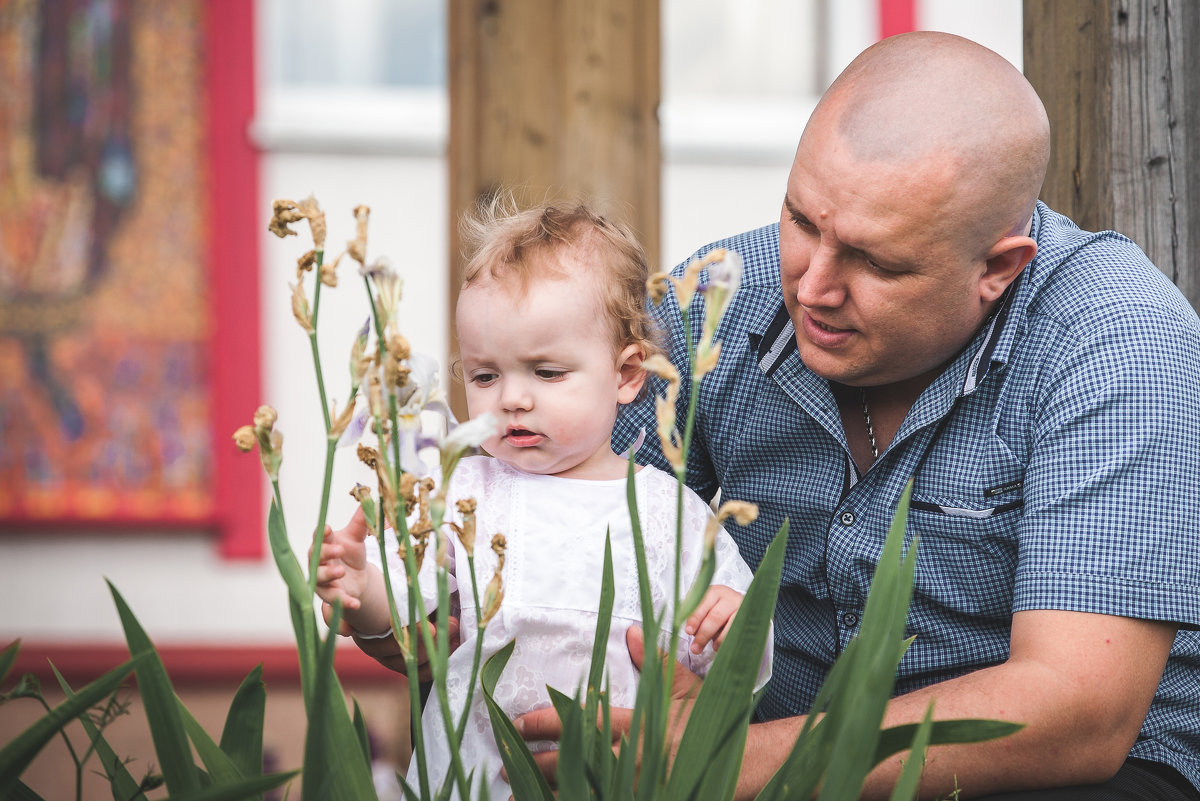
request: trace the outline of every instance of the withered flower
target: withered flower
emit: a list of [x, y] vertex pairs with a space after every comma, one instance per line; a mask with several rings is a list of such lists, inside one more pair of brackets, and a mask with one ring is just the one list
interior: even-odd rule
[[407, 339], [401, 334], [397, 332], [389, 335], [386, 339], [386, 348], [389, 354], [396, 360], [405, 360], [409, 358], [411, 354], [411, 347]]
[[668, 273], [662, 272], [656, 272], [650, 276], [646, 283], [647, 293], [654, 306], [660, 305], [671, 285], [671, 279]]
[[347, 253], [361, 265], [365, 265], [368, 221], [371, 208], [365, 205], [359, 205], [353, 211], [356, 222], [356, 238], [347, 243]]
[[732, 500], [722, 504], [715, 516], [709, 518], [706, 528], [704, 541], [706, 549], [711, 549], [714, 545], [717, 534], [723, 522], [732, 516], [739, 526], [746, 526], [755, 521], [758, 515], [758, 508], [756, 504], [744, 501]]
[[317, 261], [317, 253], [315, 249], [310, 249], [297, 260], [297, 280], [301, 279], [304, 273], [312, 270]]
[[480, 625], [486, 625], [498, 612], [504, 597], [502, 574], [505, 558], [506, 541], [503, 534], [496, 533], [491, 540], [491, 549], [496, 553], [498, 560], [494, 573], [485, 590], [483, 601], [483, 609], [480, 620]]
[[310, 309], [302, 283], [296, 282], [292, 287], [292, 294], [291, 301], [293, 316], [303, 329], [310, 334], [316, 333], [312, 321]]
[[687, 311], [698, 287], [700, 273], [702, 269], [702, 261], [694, 258], [685, 268], [683, 276], [677, 279], [673, 277], [669, 278], [675, 287], [675, 291], [678, 304], [682, 311]]
[[268, 228], [270, 232], [281, 238], [297, 235], [297, 232], [288, 227], [289, 223], [297, 222], [305, 218], [304, 213], [300, 211], [294, 201], [284, 199], [274, 200], [272, 205], [273, 213]]
[[663, 454], [677, 472], [683, 470], [682, 448], [675, 425], [676, 419], [676, 405], [680, 389], [681, 381], [678, 371], [670, 361], [660, 354], [655, 354], [645, 360], [642, 367], [667, 381], [666, 396], [655, 399], [657, 429]]
[[357, 448], [357, 454], [360, 461], [370, 468], [375, 469], [379, 459], [379, 454], [376, 449], [360, 443]]
[[327, 262], [323, 262], [320, 268], [320, 280], [325, 286], [333, 287], [337, 287], [337, 275], [336, 270], [344, 253]]
[[459, 536], [468, 557], [473, 555], [476, 533], [476, 519], [475, 514], [477, 505], [475, 498], [465, 498], [457, 501], [456, 507], [462, 518], [462, 526], [458, 530]]
[[315, 249], [323, 252], [326, 238], [326, 224], [324, 212], [320, 209], [314, 196], [310, 195], [299, 203], [297, 209], [308, 219]]
[[255, 412], [253, 418], [253, 423], [256, 428], [262, 428], [267, 430], [271, 430], [278, 419], [278, 414], [271, 406], [263, 404]]
[[254, 448], [256, 441], [256, 437], [253, 426], [249, 425], [243, 425], [234, 432], [233, 439], [235, 444], [238, 449], [243, 452], [249, 452]]
[[272, 481], [277, 480], [282, 458], [282, 433], [272, 430], [279, 416], [271, 406], [261, 405], [254, 414], [253, 425], [240, 426], [233, 435], [235, 445], [243, 452], [249, 452], [257, 444], [264, 469]]
[[340, 414], [337, 412], [336, 401], [334, 405], [334, 413], [328, 436], [329, 440], [338, 440], [347, 428], [354, 417], [355, 407], [355, 393], [352, 392], [351, 396]]

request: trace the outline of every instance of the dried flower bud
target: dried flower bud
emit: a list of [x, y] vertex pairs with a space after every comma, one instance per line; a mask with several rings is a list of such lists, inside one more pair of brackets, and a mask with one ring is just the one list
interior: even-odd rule
[[359, 444], [357, 448], [357, 454], [360, 461], [370, 468], [375, 469], [378, 463], [379, 458], [379, 454], [377, 450], [369, 446]]
[[485, 588], [483, 600], [483, 609], [479, 625], [486, 625], [498, 612], [503, 601], [504, 593], [501, 575], [498, 568]]
[[334, 408], [334, 414], [328, 436], [330, 440], [338, 440], [348, 427], [354, 416], [355, 409], [354, 396], [353, 394], [340, 414], [337, 411], [335, 401]]
[[255, 428], [262, 429], [269, 431], [273, 428], [278, 418], [277, 412], [270, 405], [262, 405], [254, 412], [253, 421]]
[[324, 212], [319, 207], [315, 197], [310, 195], [298, 204], [298, 210], [308, 219], [315, 249], [323, 252], [326, 238], [326, 224]]
[[280, 199], [272, 202], [273, 214], [268, 226], [270, 232], [281, 238], [297, 235], [297, 232], [288, 228], [288, 224], [304, 219], [304, 214], [298, 210], [295, 201]]
[[254, 448], [256, 441], [256, 437], [253, 426], [247, 425], [243, 425], [234, 432], [233, 439], [235, 444], [238, 449], [243, 452], [249, 452]]
[[400, 476], [400, 496], [404, 501], [408, 509], [415, 508], [417, 504], [416, 487], [419, 479], [412, 473], [406, 472]]
[[694, 259], [687, 265], [681, 278], [677, 279], [672, 277], [671, 280], [675, 287], [675, 291], [678, 304], [682, 311], [687, 311], [698, 287], [700, 273], [702, 269], [702, 261]]
[[304, 273], [312, 270], [317, 261], [316, 250], [309, 250], [297, 260], [297, 280], [301, 279]]
[[721, 505], [716, 518], [722, 522], [731, 516], [739, 526], [748, 526], [758, 518], [758, 508], [756, 504], [744, 501], [730, 500]]
[[721, 343], [717, 341], [704, 344], [698, 348], [693, 369], [693, 379], [698, 381], [713, 370], [717, 365], [720, 357]]
[[361, 205], [354, 208], [354, 214], [356, 221], [356, 238], [347, 243], [347, 253], [361, 265], [365, 265], [368, 220], [370, 212], [369, 206]]
[[462, 526], [458, 529], [459, 537], [468, 556], [473, 556], [476, 534], [476, 502], [474, 498], [465, 498], [458, 501], [455, 506], [462, 517]]
[[371, 372], [367, 377], [367, 393], [369, 408], [372, 416], [378, 420], [387, 418], [387, 413], [384, 401], [381, 380], [377, 372]]
[[649, 298], [655, 306], [660, 305], [671, 285], [671, 280], [669, 274], [662, 272], [656, 272], [650, 276], [646, 283], [647, 291]]
[[388, 353], [395, 359], [399, 361], [408, 359], [411, 355], [411, 346], [407, 339], [401, 334], [397, 332], [388, 336], [386, 342], [386, 348]]
[[302, 283], [298, 282], [292, 285], [292, 294], [291, 301], [293, 316], [303, 329], [310, 334], [316, 333], [312, 322], [310, 309]]
[[406, 386], [409, 382], [411, 370], [408, 366], [397, 360], [392, 358], [388, 358], [384, 366], [384, 382], [390, 387], [401, 388]]

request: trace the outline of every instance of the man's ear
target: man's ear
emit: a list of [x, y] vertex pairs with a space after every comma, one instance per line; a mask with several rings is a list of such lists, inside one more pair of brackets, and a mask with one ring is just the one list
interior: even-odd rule
[[645, 352], [642, 346], [637, 344], [626, 346], [617, 356], [617, 367], [620, 375], [618, 386], [618, 403], [625, 404], [632, 402], [638, 397], [646, 380], [646, 371], [643, 366]]
[[985, 258], [985, 269], [980, 278], [980, 298], [986, 304], [998, 299], [1035, 256], [1037, 249], [1037, 242], [1028, 236], [1006, 236], [998, 241], [988, 252]]

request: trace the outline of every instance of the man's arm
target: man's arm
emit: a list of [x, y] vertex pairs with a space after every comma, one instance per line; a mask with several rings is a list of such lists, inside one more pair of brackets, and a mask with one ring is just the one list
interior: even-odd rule
[[[1084, 613], [1046, 610], [1019, 612], [1013, 618], [1010, 659], [1005, 663], [927, 687], [892, 700], [885, 716], [884, 726], [920, 722], [930, 701], [935, 701], [935, 719], [986, 718], [1025, 723], [1025, 728], [1012, 736], [979, 744], [934, 747], [927, 752], [921, 798], [938, 798], [960, 786], [968, 796], [997, 790], [1099, 783], [1111, 777], [1123, 763], [1141, 727], [1165, 666], [1177, 627], [1172, 624]], [[756, 757], [744, 763], [736, 798], [752, 799], [787, 757], [803, 725], [803, 718], [790, 718], [751, 726], [746, 749]], [[862, 798], [887, 798], [900, 772], [903, 755], [889, 759], [869, 775]]]

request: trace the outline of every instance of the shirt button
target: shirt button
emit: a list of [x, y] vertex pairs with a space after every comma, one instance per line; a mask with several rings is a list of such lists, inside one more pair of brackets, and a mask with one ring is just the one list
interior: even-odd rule
[[840, 522], [845, 526], [852, 526], [856, 519], [855, 515], [849, 511], [845, 511], [840, 516]]
[[846, 612], [842, 614], [841, 620], [844, 628], [854, 628], [859, 623], [859, 616], [853, 612]]

